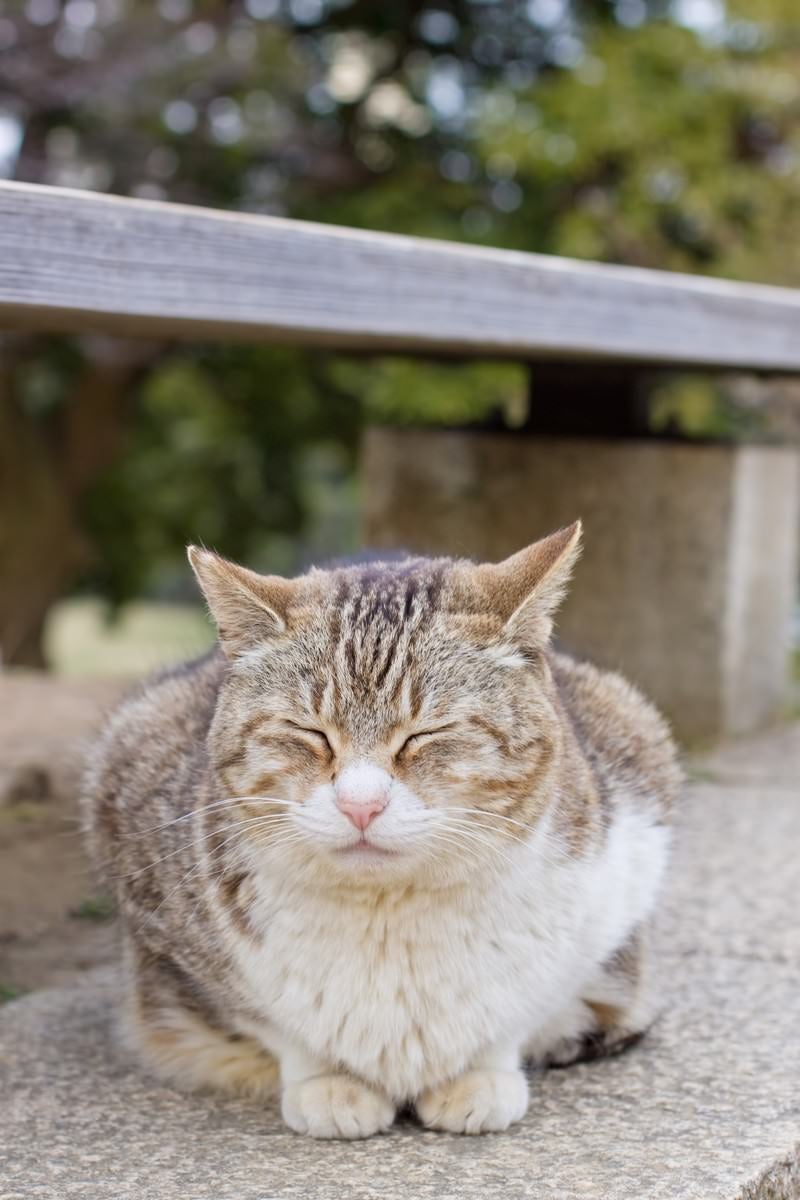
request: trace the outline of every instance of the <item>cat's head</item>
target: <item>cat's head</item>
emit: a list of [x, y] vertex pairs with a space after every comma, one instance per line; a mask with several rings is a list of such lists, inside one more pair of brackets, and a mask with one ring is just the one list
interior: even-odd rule
[[[579, 522], [494, 565], [457, 560], [416, 558], [309, 573], [296, 579], [260, 576], [202, 549], [190, 548], [190, 558], [213, 615], [229, 665], [210, 735], [211, 758], [223, 798], [241, 797], [234, 811], [251, 850], [342, 879], [383, 880], [424, 874], [445, 881], [472, 868], [501, 867], [509, 847], [539, 821], [548, 796], [547, 780], [560, 734], [545, 651], [553, 618], [579, 550]], [[226, 825], [231, 828], [232, 809], [225, 807]]]

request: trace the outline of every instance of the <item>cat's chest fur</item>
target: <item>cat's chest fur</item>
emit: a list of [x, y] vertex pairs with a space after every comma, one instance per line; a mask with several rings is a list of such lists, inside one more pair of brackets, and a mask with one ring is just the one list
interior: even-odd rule
[[374, 904], [336, 905], [313, 901], [274, 911], [259, 950], [240, 946], [238, 956], [252, 996], [273, 1025], [326, 1062], [341, 1064], [401, 1099], [418, 1093], [421, 1087], [460, 1071], [481, 1047], [493, 1041], [504, 1022], [520, 1023], [525, 1007], [520, 989], [509, 985], [513, 962], [525, 954], [526, 932], [499, 928], [500, 923], [479, 914], [469, 898], [436, 894], [383, 897]]
[[550, 857], [534, 847], [518, 847], [513, 868], [466, 887], [436, 892], [396, 891], [355, 902], [263, 879], [254, 915], [262, 931], [259, 940], [239, 939], [234, 953], [251, 1003], [264, 1017], [264, 1024], [297, 1041], [325, 1062], [340, 1064], [401, 1100], [462, 1071], [488, 1046], [531, 1033], [583, 984], [587, 963], [600, 961], [651, 907], [666, 848], [657, 830], [614, 830], [604, 850], [589, 862]]

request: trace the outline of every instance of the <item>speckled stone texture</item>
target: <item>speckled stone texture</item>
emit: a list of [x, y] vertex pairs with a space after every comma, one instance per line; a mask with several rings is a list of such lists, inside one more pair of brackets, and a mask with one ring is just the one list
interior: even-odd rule
[[210, 1097], [186, 1097], [145, 1080], [117, 1051], [111, 1031], [114, 979], [96, 974], [79, 987], [42, 992], [6, 1006], [0, 1015], [0, 1200], [77, 1197], [81, 1200], [274, 1200], [406, 1200], [518, 1200], [789, 1200], [800, 1196], [800, 903], [800, 797], [791, 764], [800, 761], [800, 727], [716, 754], [698, 767], [683, 816], [669, 905], [659, 936], [661, 1017], [647, 1040], [622, 1058], [548, 1073], [533, 1080], [533, 1102], [525, 1123], [506, 1134], [469, 1139], [424, 1132], [408, 1119], [388, 1135], [365, 1143], [312, 1143], [284, 1130], [274, 1105], [267, 1108]]

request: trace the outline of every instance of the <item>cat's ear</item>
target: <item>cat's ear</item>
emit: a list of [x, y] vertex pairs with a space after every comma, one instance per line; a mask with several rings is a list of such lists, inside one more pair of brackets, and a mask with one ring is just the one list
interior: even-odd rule
[[232, 657], [286, 631], [288, 609], [295, 595], [296, 583], [277, 576], [263, 576], [235, 564], [210, 551], [194, 546], [188, 546], [188, 557], [217, 627], [221, 645], [227, 656]]
[[572, 570], [579, 555], [582, 529], [581, 522], [577, 521], [522, 550], [500, 563], [481, 565], [478, 569], [480, 582], [494, 611], [501, 617], [510, 636], [529, 644], [544, 645], [552, 633], [553, 614], [565, 595]]

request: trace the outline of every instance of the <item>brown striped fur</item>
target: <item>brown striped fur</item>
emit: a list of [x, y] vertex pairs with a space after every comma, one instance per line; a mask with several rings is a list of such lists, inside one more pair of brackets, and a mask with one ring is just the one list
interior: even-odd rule
[[[275, 1063], [247, 1031], [261, 1015], [236, 965], [237, 939], [258, 941], [270, 912], [254, 915], [257, 889], [251, 859], [286, 834], [279, 816], [356, 761], [375, 763], [432, 809], [457, 808], [473, 815], [473, 842], [384, 877], [345, 875], [319, 854], [288, 839], [281, 853], [308, 885], [329, 888], [333, 903], [369, 903], [383, 931], [376, 950], [378, 964], [390, 951], [393, 911], [429, 890], [466, 881], [484, 854], [475, 837], [505, 852], [544, 823], [563, 858], [590, 861], [604, 846], [622, 794], [660, 823], [668, 821], [680, 785], [673, 745], [662, 718], [627, 681], [556, 653], [549, 646], [552, 618], [577, 552], [579, 529], [571, 526], [502, 564], [477, 566], [460, 560], [416, 558], [312, 572], [295, 581], [260, 576], [203, 551], [192, 551], [192, 561], [219, 627], [221, 648], [196, 663], [159, 676], [122, 704], [99, 743], [85, 788], [85, 812], [95, 854], [118, 898], [127, 946], [129, 1036], [153, 1068], [193, 1086], [208, 1082], [260, 1095], [275, 1084]], [[619, 980], [630, 975], [628, 993], [637, 989], [639, 955], [624, 946], [604, 970], [608, 994], [584, 997], [587, 1028], [548, 1057], [568, 1059], [585, 1033], [612, 1045], [633, 1033]], [[320, 1010], [324, 994], [316, 988], [308, 1004]], [[191, 1056], [214, 1059], [206, 1074]], [[423, 1039], [412, 1023], [407, 1037]], [[409, 973], [408, 987], [423, 985]]]

